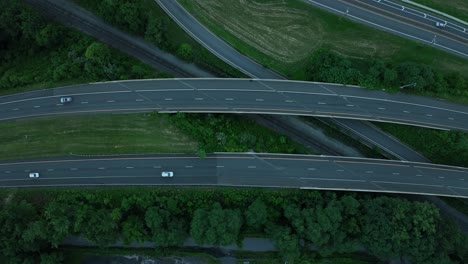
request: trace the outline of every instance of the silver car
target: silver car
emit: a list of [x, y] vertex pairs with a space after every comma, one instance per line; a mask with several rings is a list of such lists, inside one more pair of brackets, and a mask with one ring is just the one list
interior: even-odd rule
[[71, 98], [73, 97], [61, 97], [60, 100], [61, 103], [71, 103], [73, 99]]
[[441, 28], [445, 28], [446, 27], [446, 23], [436, 22], [435, 25], [436, 27]]
[[173, 177], [174, 173], [172, 172], [162, 172], [161, 176], [164, 177]]
[[31, 172], [33, 173], [29, 173], [29, 177], [32, 178], [39, 178], [39, 173], [37, 172]]

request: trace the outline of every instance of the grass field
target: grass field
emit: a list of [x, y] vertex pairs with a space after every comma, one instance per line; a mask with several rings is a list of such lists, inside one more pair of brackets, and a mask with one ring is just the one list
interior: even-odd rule
[[178, 0], [184, 7], [208, 28], [241, 52], [263, 64], [276, 70], [294, 79], [303, 79], [306, 61], [313, 51], [321, 47], [326, 47], [347, 57], [363, 60], [374, 58], [397, 63], [405, 61], [412, 61], [427, 64], [441, 72], [459, 72], [468, 78], [468, 61], [434, 48], [366, 26], [327, 12], [299, 0], [288, 1], [266, 0]]
[[448, 14], [460, 19], [465, 20], [463, 21], [468, 22], [468, 1], [466, 0], [449, 0], [451, 1], [443, 0], [412, 0], [412, 1], [426, 6], [437, 10]]
[[101, 114], [99, 115], [89, 115], [14, 121], [0, 123], [0, 141], [3, 145], [0, 149], [0, 159], [8, 159], [67, 155], [71, 153], [78, 154], [104, 154], [137, 153], [141, 154], [148, 153], [195, 153], [197, 149], [197, 144], [169, 123], [167, 117], [163, 115], [149, 114]]

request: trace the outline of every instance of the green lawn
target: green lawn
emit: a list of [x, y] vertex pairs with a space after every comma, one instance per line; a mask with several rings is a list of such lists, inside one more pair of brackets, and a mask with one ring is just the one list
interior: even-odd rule
[[140, 154], [149, 153], [195, 153], [197, 149], [197, 143], [190, 139], [171, 124], [165, 115], [149, 114], [100, 114], [98, 115], [87, 115], [14, 121], [0, 122], [0, 141], [3, 145], [0, 149], [0, 159], [8, 159], [67, 155], [71, 153], [78, 154], [127, 154], [136, 153]]
[[449, 0], [451, 1], [443, 0], [412, 0], [412, 1], [448, 14], [460, 19], [465, 20], [463, 21], [468, 22], [468, 1], [466, 0]]
[[272, 68], [294, 79], [304, 79], [306, 61], [314, 51], [322, 47], [326, 47], [349, 58], [363, 61], [373, 58], [395, 63], [410, 61], [426, 64], [443, 73], [458, 72], [468, 78], [468, 65], [467, 60], [437, 49], [361, 24], [325, 11], [299, 0], [284, 1], [264, 0], [260, 1], [246, 0], [220, 0], [214, 1], [192, 0], [178, 0], [182, 5], [202, 23], [241, 52], [262, 64]]

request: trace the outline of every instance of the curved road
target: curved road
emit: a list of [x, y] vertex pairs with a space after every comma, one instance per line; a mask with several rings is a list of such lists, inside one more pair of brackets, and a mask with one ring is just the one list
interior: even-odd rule
[[[355, 158], [303, 155], [267, 154], [245, 153], [216, 153], [203, 159], [187, 154], [173, 154], [150, 156], [83, 157], [48, 160], [26, 160], [0, 163], [0, 185], [4, 187], [74, 186], [95, 185], [202, 185], [252, 187], [283, 187], [309, 189], [358, 191], [425, 194], [443, 196], [468, 197], [468, 168], [455, 167], [422, 163]], [[174, 177], [170, 178], [161, 177], [161, 171], [174, 171]], [[40, 172], [40, 178], [31, 179], [27, 176], [31, 172]]]
[[[201, 44], [222, 59], [234, 67], [239, 69], [251, 77], [258, 78], [271, 79], [273, 73], [235, 50], [226, 43], [217, 37], [201, 24], [192, 16], [176, 1], [167, 1], [155, 0], [162, 9], [189, 34]], [[413, 161], [419, 161], [423, 160], [418, 153], [393, 138], [374, 126], [367, 122], [349, 119], [343, 119], [338, 122], [331, 119], [334, 124], [342, 127], [368, 145], [376, 146], [390, 154], [396, 157], [417, 158]], [[273, 77], [273, 79], [280, 79], [283, 77], [279, 76], [277, 78]]]
[[[387, 0], [337, 0], [333, 1], [327, 0], [303, 0], [306, 2], [318, 7], [347, 17], [358, 22], [362, 23], [411, 39], [440, 48], [465, 58], [468, 58], [468, 29], [465, 25], [420, 10], [414, 7], [410, 7], [399, 2]], [[447, 25], [443, 28], [439, 28], [435, 26], [436, 21]]]
[[[368, 120], [407, 124], [442, 129], [454, 129], [468, 131], [468, 106], [455, 104], [424, 97], [393, 94], [340, 85], [295, 81], [235, 79], [157, 79], [150, 80], [116, 81], [72, 86], [17, 94], [0, 97], [0, 120], [7, 120], [77, 113], [98, 112], [146, 112], [150, 111], [167, 112], [234, 113], [280, 114], [289, 115], [332, 117], [339, 118]], [[73, 102], [68, 104], [59, 103], [60, 96], [73, 96]]]

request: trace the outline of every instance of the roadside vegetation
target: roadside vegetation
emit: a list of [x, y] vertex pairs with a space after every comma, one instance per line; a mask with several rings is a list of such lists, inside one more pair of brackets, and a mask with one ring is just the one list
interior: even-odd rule
[[152, 68], [77, 31], [49, 21], [44, 18], [25, 4], [17, 0], [0, 1], [0, 94], [11, 93], [27, 90], [96, 81], [143, 78], [154, 78], [166, 75], [156, 72]]
[[56, 249], [68, 235], [81, 236], [102, 247], [114, 244], [118, 239], [127, 245], [132, 242], [152, 241], [157, 249], [180, 247], [189, 235], [197, 244], [226, 245], [235, 244], [242, 240], [244, 233], [255, 231], [273, 240], [282, 259], [296, 264], [308, 259], [313, 264], [315, 260], [308, 247], [315, 246], [317, 258], [331, 256], [338, 253], [353, 253], [363, 246], [368, 253], [384, 261], [402, 257], [415, 263], [461, 263], [468, 258], [468, 237], [460, 232], [454, 223], [441, 218], [438, 209], [430, 204], [367, 194], [289, 190], [222, 188], [193, 188], [124, 187], [120, 188], [68, 188], [24, 190], [7, 189], [0, 192], [0, 225], [0, 252], [11, 263], [37, 263], [40, 258], [56, 259], [46, 263], [59, 263], [63, 255]]
[[413, 148], [418, 150], [421, 154], [435, 163], [458, 166], [468, 167], [468, 133], [457, 131], [446, 131], [403, 125], [391, 124], [375, 122], [374, 124], [386, 131], [398, 137], [403, 142]]
[[466, 22], [468, 22], [468, 1], [464, 0], [452, 0], [448, 1], [444, 0], [412, 0], [412, 1], [426, 6], [445, 13], [453, 16], [462, 20]]
[[270, 130], [245, 117], [238, 115], [208, 114], [191, 114], [180, 113], [171, 116], [171, 120], [174, 125], [189, 135], [200, 144], [199, 153], [202, 157], [203, 153], [220, 152], [245, 152], [251, 150], [256, 152], [277, 153], [300, 154], [310, 154], [306, 148], [284, 136]]
[[175, 55], [182, 59], [196, 64], [214, 73], [220, 77], [247, 77], [215, 56], [186, 33], [152, 0], [143, 0], [139, 1], [125, 0], [104, 1], [84, 0], [73, 0], [80, 5], [101, 17], [107, 22], [123, 30], [136, 36], [142, 37], [147, 41], [159, 48]]

